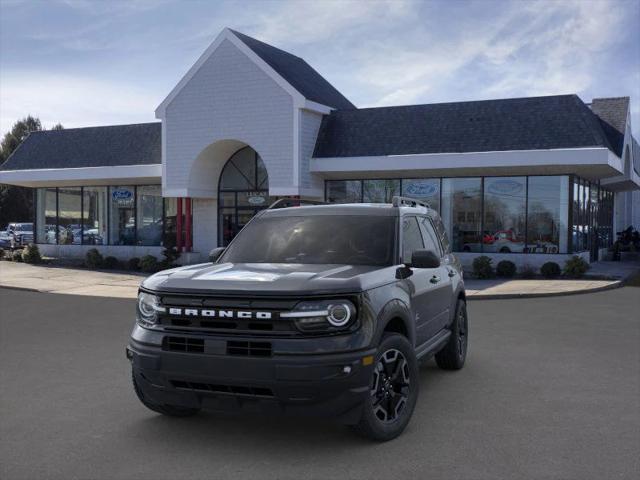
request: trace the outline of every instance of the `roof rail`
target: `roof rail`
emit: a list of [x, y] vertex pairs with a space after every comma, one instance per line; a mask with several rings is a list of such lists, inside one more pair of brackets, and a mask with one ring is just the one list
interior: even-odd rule
[[281, 198], [272, 203], [267, 209], [275, 209], [282, 208], [306, 206], [321, 205], [326, 205], [328, 202], [313, 200], [307, 200], [292, 198]]
[[393, 196], [392, 201], [392, 206], [397, 208], [403, 206], [403, 205], [412, 207], [416, 207], [420, 206], [429, 209], [431, 208], [429, 204], [425, 202], [411, 198], [407, 197], [399, 196]]

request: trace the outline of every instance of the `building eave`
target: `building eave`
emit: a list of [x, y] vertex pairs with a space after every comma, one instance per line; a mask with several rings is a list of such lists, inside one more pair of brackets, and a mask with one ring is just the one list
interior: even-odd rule
[[74, 168], [41, 169], [19, 170], [0, 170], [0, 183], [28, 187], [72, 186], [107, 185], [119, 184], [161, 184], [162, 167], [159, 163], [149, 165], [134, 165]]

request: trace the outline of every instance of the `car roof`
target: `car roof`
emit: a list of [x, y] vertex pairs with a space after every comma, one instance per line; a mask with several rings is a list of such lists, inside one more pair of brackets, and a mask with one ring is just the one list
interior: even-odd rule
[[396, 207], [389, 203], [353, 203], [349, 204], [333, 204], [305, 205], [282, 208], [276, 208], [264, 210], [261, 214], [271, 217], [300, 216], [329, 216], [333, 215], [356, 216], [397, 216], [407, 214], [414, 214], [433, 215], [437, 213], [434, 210], [423, 207], [402, 206]]

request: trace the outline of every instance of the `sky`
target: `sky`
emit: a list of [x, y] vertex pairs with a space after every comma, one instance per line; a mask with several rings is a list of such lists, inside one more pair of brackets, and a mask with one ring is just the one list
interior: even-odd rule
[[398, 105], [576, 93], [587, 103], [594, 97], [631, 96], [633, 134], [640, 139], [640, 0], [468, 1], [459, 0], [439, 1], [388, 0], [375, 1], [291, 0], [283, 1], [147, 0], [0, 0], [0, 134], [8, 130], [15, 121], [29, 114], [39, 117], [47, 129], [60, 121], [66, 128], [154, 121], [154, 110], [224, 27], [230, 27], [302, 57], [358, 107]]

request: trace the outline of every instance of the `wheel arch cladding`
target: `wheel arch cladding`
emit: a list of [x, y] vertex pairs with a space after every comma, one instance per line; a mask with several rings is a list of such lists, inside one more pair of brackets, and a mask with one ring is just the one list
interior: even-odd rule
[[379, 313], [378, 318], [378, 324], [379, 326], [375, 340], [376, 344], [380, 342], [384, 334], [388, 332], [399, 333], [406, 337], [411, 344], [415, 346], [415, 330], [410, 309], [404, 302], [395, 299], [388, 302]]

